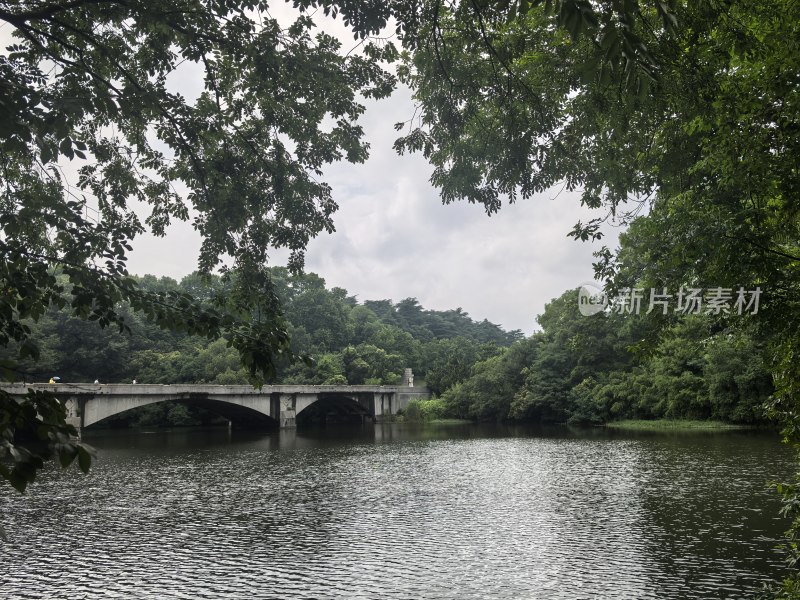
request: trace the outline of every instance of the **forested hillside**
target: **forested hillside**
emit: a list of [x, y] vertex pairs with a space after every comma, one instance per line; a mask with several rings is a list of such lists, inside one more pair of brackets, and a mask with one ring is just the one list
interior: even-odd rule
[[[501, 348], [523, 338], [520, 331], [507, 332], [486, 320], [477, 323], [459, 308], [447, 311], [426, 310], [412, 297], [396, 303], [386, 300], [360, 302], [341, 288], [326, 288], [324, 279], [313, 273], [291, 276], [285, 268], [270, 269], [273, 291], [282, 304], [294, 352], [312, 357], [311, 365], [301, 361], [281, 363], [271, 383], [356, 384], [396, 384], [404, 368], [411, 367], [419, 379], [425, 380], [438, 393], [468, 375], [474, 362], [496, 355]], [[215, 341], [162, 329], [124, 305], [118, 307], [132, 331], [122, 332], [71, 316], [69, 308], [51, 309], [36, 322], [28, 323], [42, 351], [39, 362], [21, 362], [16, 378], [28, 381], [44, 381], [55, 375], [65, 382], [81, 381], [161, 383], [248, 383], [248, 377], [237, 352], [222, 339]], [[140, 288], [155, 292], [174, 291], [188, 293], [210, 304], [231, 292], [219, 277], [202, 278], [194, 273], [179, 281], [147, 275], [139, 279]], [[17, 358], [18, 348], [11, 346], [1, 349], [0, 360]]]

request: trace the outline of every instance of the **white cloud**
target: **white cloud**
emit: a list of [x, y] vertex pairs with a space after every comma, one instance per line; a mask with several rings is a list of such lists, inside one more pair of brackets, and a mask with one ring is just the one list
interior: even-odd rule
[[[552, 191], [502, 208], [498, 213], [488, 218], [482, 207], [461, 202], [442, 206], [437, 191], [427, 182], [432, 168], [418, 155], [398, 157], [390, 147], [396, 135], [391, 124], [406, 118], [412, 108], [407, 90], [400, 90], [387, 102], [371, 106], [365, 118], [365, 132], [372, 145], [372, 156], [365, 165], [334, 165], [326, 174], [341, 208], [335, 217], [337, 232], [314, 240], [310, 246], [306, 266], [325, 277], [329, 285], [344, 287], [362, 299], [416, 297], [424, 307], [444, 310], [461, 307], [477, 320], [486, 318], [505, 327], [530, 333], [536, 328], [535, 317], [542, 312], [545, 304], [562, 292], [592, 278], [592, 252], [602, 245], [577, 242], [565, 236], [577, 221], [590, 219], [589, 209], [581, 208], [577, 193]], [[605, 244], [616, 245], [616, 231], [606, 227]]]

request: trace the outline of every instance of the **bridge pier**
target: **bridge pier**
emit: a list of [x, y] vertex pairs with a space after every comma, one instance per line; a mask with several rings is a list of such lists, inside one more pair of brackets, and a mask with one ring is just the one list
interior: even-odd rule
[[277, 415], [280, 429], [291, 429], [296, 428], [296, 417], [297, 411], [295, 394], [279, 394], [279, 403]]
[[65, 421], [67, 425], [72, 425], [76, 430], [78, 439], [81, 439], [82, 417], [83, 412], [82, 407], [83, 403], [79, 397], [69, 397], [64, 401], [64, 405], [66, 413], [66, 417]]
[[374, 394], [374, 413], [377, 420], [385, 420], [386, 416], [393, 416], [396, 412], [393, 408], [393, 400], [394, 394], [382, 392], [378, 394]]

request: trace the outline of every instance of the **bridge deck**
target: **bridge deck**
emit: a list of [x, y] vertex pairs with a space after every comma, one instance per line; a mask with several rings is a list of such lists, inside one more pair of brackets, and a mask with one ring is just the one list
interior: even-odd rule
[[28, 388], [50, 391], [55, 393], [86, 394], [163, 395], [186, 394], [243, 395], [268, 395], [274, 393], [286, 394], [307, 393], [311, 394], [330, 393], [427, 393], [427, 388], [393, 385], [267, 385], [259, 389], [249, 385], [178, 384], [105, 384], [83, 383], [14, 383], [12, 384], [0, 384], [0, 390], [15, 394], [24, 394]]

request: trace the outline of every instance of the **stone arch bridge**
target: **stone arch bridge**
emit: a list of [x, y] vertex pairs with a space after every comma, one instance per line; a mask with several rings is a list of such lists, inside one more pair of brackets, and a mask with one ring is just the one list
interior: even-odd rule
[[0, 389], [16, 396], [24, 396], [29, 388], [53, 392], [66, 405], [69, 422], [79, 428], [91, 426], [103, 420], [131, 409], [166, 401], [174, 401], [209, 409], [230, 420], [234, 426], [265, 428], [271, 427], [292, 428], [299, 422], [326, 422], [330, 416], [365, 421], [380, 421], [406, 408], [410, 400], [430, 398], [430, 392], [427, 388], [407, 386], [327, 385], [286, 385], [264, 386], [259, 390], [248, 385], [189, 385], [60, 383], [56, 384], [20, 384], [0, 385]]

